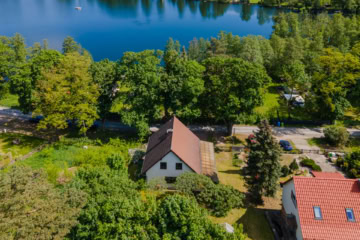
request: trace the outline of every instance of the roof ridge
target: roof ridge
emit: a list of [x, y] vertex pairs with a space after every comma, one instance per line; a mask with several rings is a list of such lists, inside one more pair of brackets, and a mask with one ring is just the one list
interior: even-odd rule
[[328, 180], [343, 181], [359, 181], [360, 179], [356, 179], [342, 178], [337, 178], [321, 177], [312, 177], [298, 176], [294, 176], [293, 179], [308, 179], [323, 180]]

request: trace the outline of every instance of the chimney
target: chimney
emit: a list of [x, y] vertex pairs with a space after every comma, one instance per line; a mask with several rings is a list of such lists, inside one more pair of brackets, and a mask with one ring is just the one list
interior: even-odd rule
[[170, 129], [167, 129], [167, 134], [172, 133], [173, 133], [173, 129], [172, 128], [168, 128]]

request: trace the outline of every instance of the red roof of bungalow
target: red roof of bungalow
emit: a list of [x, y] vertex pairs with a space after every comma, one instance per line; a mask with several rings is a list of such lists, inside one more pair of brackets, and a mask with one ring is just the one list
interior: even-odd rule
[[151, 135], [148, 142], [147, 150], [144, 161], [142, 169], [142, 173], [144, 173], [148, 170], [164, 157], [170, 152], [172, 152], [178, 157], [195, 172], [199, 174], [202, 172], [202, 165], [200, 147], [200, 139], [190, 130], [174, 116], [167, 122], [156, 132]]
[[[304, 240], [360, 240], [360, 180], [340, 178], [337, 174], [321, 173], [315, 173], [314, 178], [295, 176], [293, 179], [302, 234]], [[355, 221], [348, 221], [346, 213], [346, 209], [352, 209], [355, 217]], [[322, 219], [315, 219], [313, 207], [320, 207], [321, 211]]]

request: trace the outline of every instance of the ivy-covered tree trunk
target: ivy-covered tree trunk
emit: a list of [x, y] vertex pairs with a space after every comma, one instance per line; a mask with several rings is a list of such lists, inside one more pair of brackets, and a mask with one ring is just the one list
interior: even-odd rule
[[255, 134], [253, 138], [247, 140], [250, 150], [248, 158], [247, 176], [246, 181], [253, 200], [260, 203], [262, 202], [262, 196], [269, 196], [273, 197], [276, 193], [278, 188], [278, 180], [281, 174], [280, 160], [281, 152], [280, 147], [276, 139], [272, 135], [272, 130], [267, 120], [264, 120], [258, 125], [259, 129]]

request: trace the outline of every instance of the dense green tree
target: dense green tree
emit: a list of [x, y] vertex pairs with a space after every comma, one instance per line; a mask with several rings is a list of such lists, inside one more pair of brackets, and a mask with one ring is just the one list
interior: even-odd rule
[[233, 123], [239, 119], [239, 116], [247, 116], [252, 114], [255, 107], [262, 104], [261, 88], [270, 81], [270, 80], [263, 67], [237, 58], [215, 57], [204, 60], [204, 65], [206, 69], [204, 78], [205, 82], [205, 90], [202, 101], [204, 113], [208, 119], [213, 117], [218, 121], [224, 122], [229, 128], [230, 131]]
[[324, 49], [324, 55], [316, 59], [319, 69], [313, 76], [312, 85], [312, 89], [314, 94], [310, 97], [315, 106], [309, 110], [313, 111], [319, 118], [333, 120], [343, 117], [345, 110], [351, 105], [347, 99], [347, 93], [349, 88], [355, 86], [357, 80], [360, 76], [360, 60], [349, 53], [345, 54], [338, 51], [330, 49]]
[[15, 63], [15, 56], [16, 58], [15, 51], [6, 43], [9, 41], [8, 38], [4, 37], [2, 38], [0, 38], [0, 82], [5, 81], [5, 78], [9, 78], [13, 67], [14, 67]]
[[81, 53], [82, 49], [82, 48], [77, 42], [76, 43], [72, 37], [69, 36], [65, 38], [62, 46], [62, 50], [64, 54], [75, 52], [77, 52]]
[[32, 170], [31, 168], [22, 166], [16, 166], [0, 174], [0, 219], [0, 239], [37, 239], [41, 240], [58, 239], [63, 239], [70, 230], [77, 222], [76, 220], [85, 201], [85, 195], [80, 191], [66, 186], [61, 190], [48, 183], [46, 174], [40, 170]]
[[25, 40], [20, 34], [16, 33], [14, 37], [10, 38], [10, 46], [11, 46], [15, 53], [15, 59], [17, 63], [21, 63], [25, 62], [27, 54]]
[[99, 95], [99, 90], [97, 85], [93, 83], [89, 71], [91, 61], [90, 57], [86, 55], [81, 55], [76, 52], [68, 53], [65, 57], [61, 58], [59, 65], [48, 70], [42, 71], [42, 78], [36, 83], [35, 96], [36, 100], [34, 113], [45, 116], [38, 126], [40, 128], [48, 128], [63, 129], [68, 127], [68, 120], [70, 120], [79, 127], [81, 133], [85, 134], [92, 125], [98, 116], [96, 111], [97, 99]]
[[277, 191], [279, 183], [278, 183], [281, 173], [280, 159], [281, 153], [280, 147], [275, 138], [273, 137], [271, 128], [268, 122], [265, 120], [258, 124], [259, 130], [255, 132], [255, 138], [248, 142], [250, 152], [248, 156], [248, 161], [246, 182], [250, 193], [251, 193], [255, 201], [261, 202], [261, 196], [269, 196], [274, 197]]
[[196, 61], [200, 62], [206, 58], [208, 54], [208, 51], [210, 47], [210, 43], [203, 38], [200, 38], [199, 40], [195, 38], [190, 42], [188, 50], [188, 54], [189, 58], [193, 60], [198, 60]]
[[165, 65], [165, 72], [162, 76], [161, 80], [159, 83], [159, 87], [165, 113], [165, 118], [169, 118], [171, 112], [182, 118], [191, 120], [201, 115], [201, 111], [198, 104], [198, 97], [204, 92], [204, 83], [202, 77], [202, 73], [206, 69], [194, 60], [188, 60], [184, 57], [181, 57], [177, 51], [173, 50], [165, 51], [164, 59]]
[[160, 65], [162, 53], [161, 51], [155, 52], [152, 49], [137, 53], [131, 52], [126, 52], [119, 62], [118, 71], [120, 78], [120, 90], [113, 107], [112, 111], [117, 112], [120, 114], [124, 123], [134, 126], [138, 129], [139, 136], [143, 138], [149, 133], [149, 122], [161, 117], [160, 108], [161, 110], [161, 103], [159, 93], [159, 86], [164, 70]]
[[261, 65], [263, 65], [264, 60], [263, 59], [260, 45], [259, 40], [257, 37], [253, 36], [247, 36], [249, 37], [245, 37], [241, 38], [241, 48], [240, 52], [239, 57], [249, 62], [254, 63]]
[[106, 59], [98, 62], [93, 62], [91, 65], [89, 70], [92, 77], [94, 83], [95, 83], [99, 86], [100, 94], [98, 101], [98, 112], [101, 118], [105, 120], [110, 111], [112, 106], [112, 102], [113, 102], [117, 95], [118, 89], [116, 71], [116, 63]]
[[59, 64], [62, 57], [63, 57], [58, 51], [54, 50], [41, 50], [37, 54], [30, 59], [26, 64], [24, 64], [16, 70], [14, 75], [11, 78], [11, 84], [12, 92], [16, 93], [19, 97], [19, 106], [21, 110], [25, 112], [29, 112], [34, 110], [34, 106], [35, 98], [34, 93], [35, 87], [38, 82], [42, 76], [42, 72], [49, 70]]

